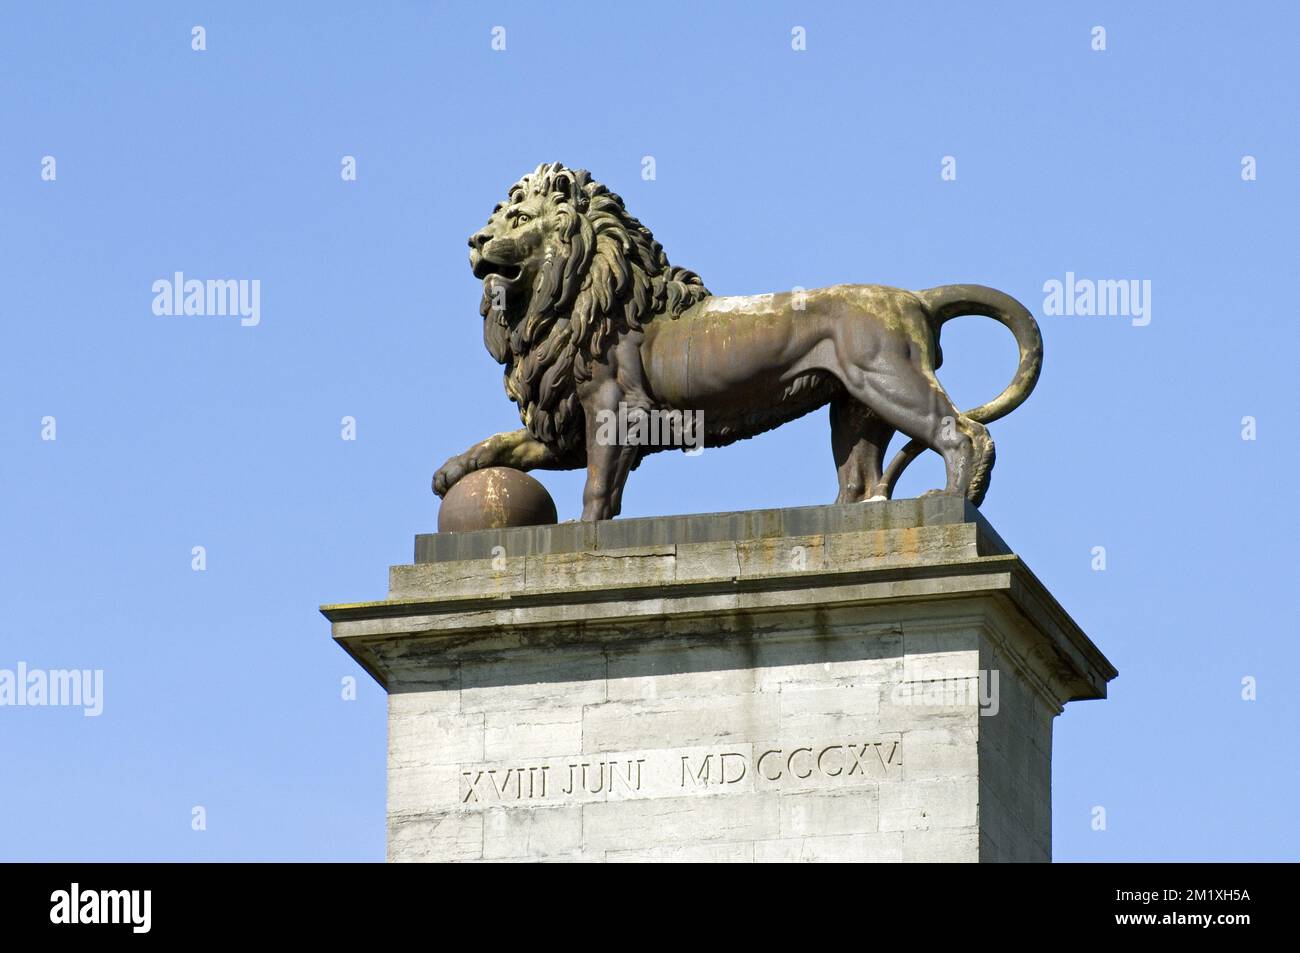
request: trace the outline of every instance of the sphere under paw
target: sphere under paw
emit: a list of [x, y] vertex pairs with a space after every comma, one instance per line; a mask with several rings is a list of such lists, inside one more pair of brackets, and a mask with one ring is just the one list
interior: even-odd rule
[[465, 532], [477, 530], [552, 524], [557, 523], [557, 510], [552, 497], [541, 483], [522, 471], [504, 467], [491, 467], [475, 471], [458, 480], [444, 496], [438, 514], [438, 532]]

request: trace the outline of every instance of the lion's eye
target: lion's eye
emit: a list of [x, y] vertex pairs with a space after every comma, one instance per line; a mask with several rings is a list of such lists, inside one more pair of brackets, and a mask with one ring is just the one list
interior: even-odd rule
[[531, 221], [531, 216], [525, 213], [521, 213], [516, 216], [515, 223], [516, 227], [522, 226]]

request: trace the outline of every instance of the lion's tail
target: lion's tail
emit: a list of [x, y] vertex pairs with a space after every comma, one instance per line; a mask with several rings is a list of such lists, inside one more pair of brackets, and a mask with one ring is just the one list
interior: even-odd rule
[[932, 315], [936, 330], [953, 317], [965, 315], [978, 315], [990, 317], [1007, 327], [1015, 337], [1019, 350], [1019, 364], [1013, 379], [1003, 391], [991, 401], [964, 412], [964, 416], [981, 423], [987, 423], [1005, 416], [1020, 406], [1034, 389], [1041, 371], [1043, 351], [1041, 334], [1033, 315], [1017, 300], [995, 289], [979, 285], [957, 284], [936, 287], [915, 293]]
[[[1007, 327], [1014, 334], [1019, 350], [1019, 362], [1015, 375], [1005, 389], [991, 401], [964, 412], [962, 416], [978, 424], [994, 421], [1012, 412], [1026, 400], [1036, 385], [1041, 371], [1043, 348], [1040, 330], [1032, 314], [1017, 300], [993, 288], [969, 284], [956, 284], [937, 287], [914, 293], [931, 315], [937, 340], [941, 326], [954, 317], [973, 314], [990, 317]], [[887, 467], [876, 493], [890, 497], [904, 468], [926, 448], [921, 441], [913, 439], [898, 452]]]

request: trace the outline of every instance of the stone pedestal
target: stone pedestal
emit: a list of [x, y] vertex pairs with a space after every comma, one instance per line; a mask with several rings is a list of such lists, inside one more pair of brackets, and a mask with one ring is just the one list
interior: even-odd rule
[[391, 568], [388, 599], [323, 607], [337, 641], [389, 691], [388, 852], [389, 860], [790, 861], [1048, 861], [1051, 857], [1051, 747], [1053, 719], [1070, 700], [1103, 698], [1115, 669], [973, 507], [959, 499], [934, 499], [630, 520], [416, 537], [416, 563]]

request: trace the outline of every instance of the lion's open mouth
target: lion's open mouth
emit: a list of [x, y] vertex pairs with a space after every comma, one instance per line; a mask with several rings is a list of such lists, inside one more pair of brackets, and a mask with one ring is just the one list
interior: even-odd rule
[[508, 281], [514, 281], [521, 275], [521, 266], [511, 264], [495, 262], [481, 257], [473, 266], [473, 273], [476, 278], [483, 279], [493, 275], [497, 276]]

